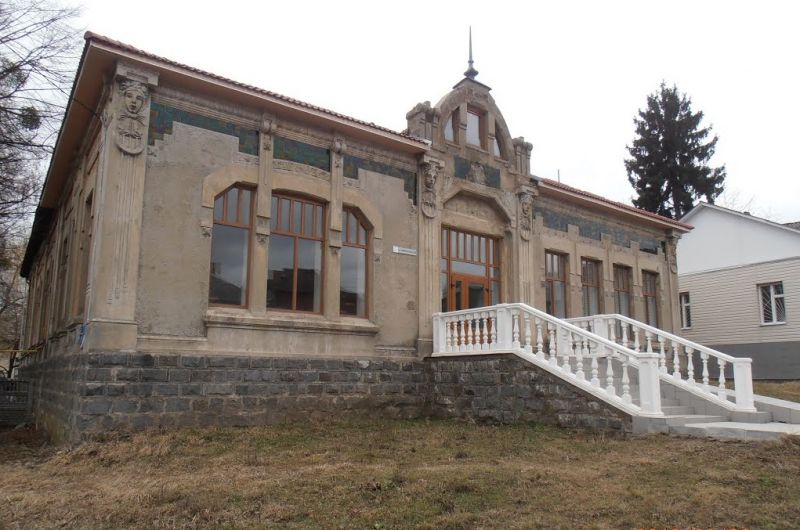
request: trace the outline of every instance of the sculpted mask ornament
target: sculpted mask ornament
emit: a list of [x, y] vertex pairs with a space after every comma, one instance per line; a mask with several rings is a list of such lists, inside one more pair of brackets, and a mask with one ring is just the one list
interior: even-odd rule
[[147, 102], [148, 90], [145, 85], [138, 81], [124, 80], [119, 83], [119, 91], [122, 97], [123, 108], [118, 117], [115, 138], [116, 145], [122, 152], [132, 155], [137, 155], [144, 151], [146, 130], [145, 123], [145, 117], [142, 111]]
[[421, 208], [424, 215], [429, 218], [434, 218], [437, 208], [436, 185], [439, 170], [441, 166], [437, 163], [432, 161], [426, 161], [421, 164], [421, 168], [423, 173], [423, 186], [421, 200]]
[[486, 177], [484, 167], [480, 163], [476, 162], [472, 162], [470, 169], [466, 177], [467, 181], [482, 185], [486, 185]]
[[340, 137], [335, 137], [333, 141], [332, 151], [334, 160], [334, 167], [341, 167], [346, 148], [345, 140]]
[[676, 258], [677, 254], [677, 238], [671, 236], [667, 241], [667, 259], [669, 267], [671, 273], [677, 274], [677, 262]]
[[519, 194], [520, 208], [520, 219], [519, 219], [521, 234], [524, 239], [528, 240], [532, 229], [532, 211], [534, 196], [531, 192], [523, 192]]

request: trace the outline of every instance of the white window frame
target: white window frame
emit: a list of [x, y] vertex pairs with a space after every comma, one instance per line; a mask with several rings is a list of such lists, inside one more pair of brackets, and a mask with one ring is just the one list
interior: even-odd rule
[[[778, 325], [786, 323], [786, 315], [785, 292], [783, 288], [783, 281], [773, 282], [758, 285], [758, 291], [761, 325]], [[764, 300], [762, 294], [762, 289], [769, 288], [770, 296], [770, 307], [773, 320], [769, 321], [764, 321]], [[776, 299], [778, 298], [783, 299], [784, 303], [783, 307], [784, 309], [783, 320], [777, 320], [778, 316], [776, 306]], [[782, 293], [776, 295], [775, 288], [775, 287], [780, 284]]]
[[692, 329], [691, 320], [691, 306], [690, 293], [689, 291], [679, 292], [679, 299], [681, 322], [681, 329], [686, 329], [684, 330]]

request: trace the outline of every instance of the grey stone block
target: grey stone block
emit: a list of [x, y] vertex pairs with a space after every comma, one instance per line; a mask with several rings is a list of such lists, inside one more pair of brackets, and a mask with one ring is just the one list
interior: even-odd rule
[[229, 383], [209, 383], [205, 385], [204, 390], [206, 395], [228, 395], [233, 394], [234, 390], [234, 385]]
[[168, 413], [173, 412], [185, 412], [191, 410], [191, 404], [190, 399], [186, 398], [178, 398], [170, 397], [165, 400], [164, 405], [164, 411]]
[[191, 375], [191, 371], [186, 369], [171, 368], [169, 371], [169, 375], [168, 377], [170, 382], [181, 383], [189, 383]]
[[144, 382], [164, 382], [168, 381], [168, 369], [160, 368], [142, 368], [141, 371], [141, 380]]
[[105, 414], [109, 413], [111, 406], [111, 400], [104, 397], [98, 397], [96, 398], [88, 398], [84, 400], [81, 406], [81, 412], [90, 415]]
[[180, 391], [180, 385], [173, 383], [166, 383], [162, 384], [155, 384], [153, 387], [154, 394], [162, 396], [175, 396], [179, 395]]
[[236, 357], [222, 356], [208, 356], [207, 366], [210, 368], [232, 368], [236, 367], [237, 361]]
[[140, 377], [140, 369], [136, 368], [119, 368], [116, 372], [115, 381], [139, 381]]
[[178, 355], [170, 354], [165, 354], [163, 355], [158, 355], [156, 358], [156, 363], [158, 367], [177, 367], [179, 358]]
[[121, 413], [128, 414], [136, 412], [138, 409], [139, 404], [139, 400], [133, 399], [126, 399], [123, 398], [119, 399], [115, 399], [112, 404], [111, 413]]
[[190, 368], [201, 369], [207, 367], [207, 360], [205, 356], [200, 356], [180, 355], [179, 366], [186, 368]]
[[129, 366], [136, 367], [151, 368], [155, 366], [155, 358], [153, 355], [145, 353], [131, 353], [128, 358], [128, 362]]

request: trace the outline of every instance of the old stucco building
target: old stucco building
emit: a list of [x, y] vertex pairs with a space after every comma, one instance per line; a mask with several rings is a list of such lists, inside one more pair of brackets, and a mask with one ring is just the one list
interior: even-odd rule
[[357, 407], [415, 414], [431, 403], [424, 359], [432, 349], [432, 315], [438, 311], [521, 301], [560, 317], [619, 312], [671, 331], [678, 319], [675, 243], [688, 226], [530, 174], [531, 145], [512, 135], [506, 118], [473, 68], [437, 104], [419, 103], [407, 114], [408, 131], [399, 133], [158, 57], [97, 35], [88, 33], [70, 104], [42, 194], [22, 272], [29, 282], [30, 297], [25, 334], [26, 346], [42, 351], [29, 359], [24, 373], [37, 381], [37, 417], [53, 431], [69, 434], [117, 426], [263, 423], [313, 411]]

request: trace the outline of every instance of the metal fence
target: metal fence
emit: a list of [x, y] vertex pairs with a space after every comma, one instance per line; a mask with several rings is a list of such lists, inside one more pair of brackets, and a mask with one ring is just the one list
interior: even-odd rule
[[6, 380], [0, 379], [0, 427], [13, 427], [30, 419], [33, 386], [31, 382], [24, 380]]

